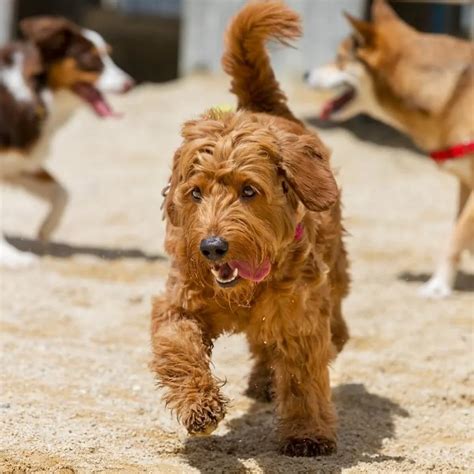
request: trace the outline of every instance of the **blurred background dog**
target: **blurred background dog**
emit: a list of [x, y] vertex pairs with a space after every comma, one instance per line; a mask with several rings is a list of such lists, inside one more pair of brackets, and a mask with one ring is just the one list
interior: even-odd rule
[[[98, 33], [81, 28], [65, 18], [44, 16], [25, 19], [19, 25], [26, 40], [8, 45], [0, 49], [0, 177], [6, 183], [23, 188], [32, 194], [49, 202], [50, 209], [39, 230], [38, 237], [42, 240], [47, 240], [60, 222], [67, 200], [67, 191], [43, 166], [48, 155], [53, 135], [72, 115], [81, 102], [87, 103], [100, 118], [115, 116], [103, 93], [125, 93], [133, 87], [133, 81], [129, 75], [115, 65], [109, 55], [110, 48]], [[14, 267], [28, 264], [34, 257], [30, 254], [21, 253], [1, 238], [0, 243], [0, 264]]]
[[443, 251], [438, 268], [432, 277], [420, 291], [423, 296], [435, 298], [447, 297], [451, 292], [463, 252], [474, 248], [474, 43], [445, 35], [436, 35], [420, 33], [399, 18], [385, 0], [375, 0], [372, 7], [372, 21], [365, 21], [346, 14], [354, 33], [340, 44], [335, 63], [315, 69], [305, 76], [309, 85], [316, 88], [332, 90], [335, 95], [322, 106], [321, 117], [327, 120], [343, 121], [363, 112], [394, 127], [409, 135], [417, 145], [429, 154], [442, 170], [449, 172], [459, 180], [459, 203], [456, 222], [448, 243]]

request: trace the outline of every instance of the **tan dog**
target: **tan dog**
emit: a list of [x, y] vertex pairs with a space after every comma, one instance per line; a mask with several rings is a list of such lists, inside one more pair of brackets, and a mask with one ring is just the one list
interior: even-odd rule
[[307, 76], [308, 83], [314, 87], [335, 90], [336, 96], [325, 105], [322, 111], [323, 119], [345, 120], [361, 112], [367, 113], [409, 135], [420, 147], [428, 152], [441, 168], [459, 178], [460, 194], [458, 217], [447, 248], [433, 277], [422, 289], [421, 293], [428, 297], [444, 297], [450, 295], [463, 251], [474, 248], [474, 45], [466, 41], [442, 35], [423, 34], [415, 30], [398, 18], [384, 0], [376, 0], [373, 5], [371, 22], [362, 21], [347, 15], [354, 31], [353, 35], [342, 43], [335, 63], [314, 70]]
[[[26, 189], [30, 193], [47, 201], [51, 208], [38, 231], [38, 238], [47, 240], [60, 222], [67, 200], [67, 191], [44, 167], [54, 133], [70, 118], [83, 101], [89, 104], [97, 115], [104, 118], [115, 115], [102, 93], [120, 93], [128, 91], [133, 85], [132, 79], [114, 64], [109, 55], [110, 48], [99, 34], [93, 31], [82, 29], [62, 17], [30, 17], [19, 24], [26, 40], [8, 45], [0, 50], [0, 179], [8, 184]], [[20, 252], [0, 237], [0, 264], [14, 268], [30, 264], [34, 255]]]
[[164, 399], [190, 434], [210, 434], [226, 413], [227, 401], [209, 367], [213, 341], [223, 333], [245, 332], [255, 361], [248, 393], [263, 401], [275, 396], [282, 453], [287, 455], [312, 456], [332, 453], [336, 447], [336, 420], [331, 398], [328, 365], [349, 337], [341, 312], [341, 301], [348, 291], [347, 261], [343, 243], [338, 189], [330, 168], [328, 151], [315, 134], [304, 127], [289, 110], [285, 96], [275, 79], [264, 44], [270, 38], [283, 42], [299, 37], [300, 27], [298, 16], [279, 2], [251, 2], [234, 18], [227, 33], [226, 51], [223, 58], [224, 69], [232, 78], [232, 91], [239, 97], [237, 113], [210, 110], [198, 119], [186, 123], [182, 130], [183, 141], [175, 156], [169, 190], [165, 202], [167, 225], [166, 247], [172, 260], [166, 293], [154, 301], [152, 317], [153, 370], [165, 392]]

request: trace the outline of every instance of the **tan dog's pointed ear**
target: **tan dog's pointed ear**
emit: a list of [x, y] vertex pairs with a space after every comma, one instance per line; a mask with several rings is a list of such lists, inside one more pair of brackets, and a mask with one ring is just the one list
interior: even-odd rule
[[302, 135], [288, 134], [280, 140], [281, 152], [278, 165], [292, 188], [306, 208], [312, 211], [324, 211], [331, 207], [338, 199], [339, 191], [333, 174], [330, 168], [328, 150], [315, 135]]
[[362, 46], [369, 46], [374, 43], [375, 35], [375, 30], [372, 24], [369, 22], [358, 19], [346, 12], [344, 12], [344, 15], [351, 25], [358, 39]]
[[391, 20], [398, 20], [399, 18], [395, 12], [388, 3], [384, 0], [375, 0], [372, 6], [371, 10], [371, 14], [373, 21], [378, 22], [386, 21]]

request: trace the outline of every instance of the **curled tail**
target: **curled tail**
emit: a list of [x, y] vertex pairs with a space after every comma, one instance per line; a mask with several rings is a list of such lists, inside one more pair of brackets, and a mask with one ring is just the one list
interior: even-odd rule
[[288, 46], [288, 41], [298, 38], [301, 34], [301, 29], [299, 16], [280, 1], [250, 1], [232, 20], [227, 30], [225, 40], [226, 46], [222, 61], [224, 71], [232, 77], [231, 90], [238, 98], [238, 107], [257, 112], [265, 112], [294, 119], [292, 114], [287, 105], [287, 99], [275, 77], [265, 45], [266, 41], [272, 39]]

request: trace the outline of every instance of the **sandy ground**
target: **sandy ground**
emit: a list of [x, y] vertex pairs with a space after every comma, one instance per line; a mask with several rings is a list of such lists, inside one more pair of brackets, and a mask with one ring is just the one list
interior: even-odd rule
[[[53, 243], [43, 248], [32, 237], [46, 207], [21, 192], [2, 188], [2, 226], [12, 242], [21, 248], [31, 248], [44, 255], [34, 268], [18, 271], [1, 270], [1, 331], [0, 472], [155, 472], [159, 473], [222, 472], [308, 473], [315, 472], [473, 472], [473, 350], [474, 264], [467, 260], [454, 296], [441, 302], [418, 299], [416, 291], [432, 270], [453, 218], [456, 198], [455, 180], [443, 174], [395, 132], [367, 120], [353, 120], [344, 128], [326, 127], [319, 132], [333, 151], [333, 158], [344, 193], [346, 225], [351, 234], [347, 239], [352, 262], [353, 290], [344, 307], [353, 338], [332, 368], [332, 384], [340, 421], [338, 454], [325, 459], [292, 459], [277, 455], [271, 405], [255, 404], [243, 395], [250, 365], [245, 341], [237, 335], [220, 339], [214, 352], [215, 372], [229, 381], [223, 390], [232, 400], [230, 414], [211, 438], [189, 439], [162, 405], [147, 366], [151, 354], [148, 335], [150, 298], [163, 287], [168, 264], [162, 252], [163, 226], [160, 215], [160, 191], [167, 178], [172, 151], [179, 141], [178, 132], [181, 122], [214, 104], [233, 103], [224, 80], [199, 77], [161, 86], [142, 86], [114, 103], [127, 114], [124, 119], [101, 123], [84, 109], [58, 134], [49, 166], [71, 192], [71, 202]], [[313, 96], [299, 86], [288, 86], [294, 110], [304, 117], [314, 114]]]

